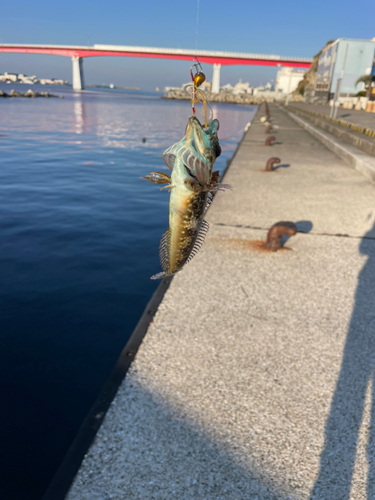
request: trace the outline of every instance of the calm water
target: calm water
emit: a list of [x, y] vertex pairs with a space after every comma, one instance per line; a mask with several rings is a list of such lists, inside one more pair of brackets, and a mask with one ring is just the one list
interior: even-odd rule
[[[116, 361], [157, 284], [148, 279], [159, 270], [158, 249], [160, 237], [168, 226], [168, 193], [138, 177], [154, 170], [167, 170], [161, 159], [161, 152], [182, 137], [190, 111], [188, 102], [162, 100], [159, 94], [92, 90], [80, 94], [65, 88], [49, 88], [50, 93], [65, 95], [65, 99], [0, 99], [0, 326], [0, 380], [2, 405], [0, 415], [0, 498], [6, 500], [33, 500], [41, 497]], [[252, 119], [256, 108], [231, 105], [213, 105], [214, 114], [220, 121], [219, 137], [224, 152], [216, 163], [221, 171], [242, 136], [244, 126]], [[28, 87], [0, 84], [4, 91], [16, 88], [26, 91]]]

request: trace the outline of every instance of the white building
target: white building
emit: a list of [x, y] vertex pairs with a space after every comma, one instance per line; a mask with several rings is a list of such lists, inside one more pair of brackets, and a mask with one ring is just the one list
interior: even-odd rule
[[221, 87], [219, 87], [223, 90], [227, 91], [232, 92], [233, 88], [233, 86], [229, 83], [225, 85], [224, 85]]
[[299, 82], [303, 79], [305, 72], [303, 71], [288, 67], [281, 67], [277, 72], [276, 76], [276, 80], [275, 91], [285, 94], [289, 94], [294, 91], [297, 87]]
[[265, 85], [261, 85], [252, 89], [252, 95], [254, 95], [255, 96], [265, 92], [271, 92], [272, 90], [272, 86], [271, 82], [267, 82], [267, 84]]
[[6, 72], [2, 75], [0, 75], [0, 80], [3, 81], [16, 82], [18, 77], [18, 75], [13, 73], [8, 73]]
[[236, 83], [233, 89], [233, 94], [248, 93], [250, 93], [250, 87], [248, 82], [243, 83], [241, 78], [237, 84]]

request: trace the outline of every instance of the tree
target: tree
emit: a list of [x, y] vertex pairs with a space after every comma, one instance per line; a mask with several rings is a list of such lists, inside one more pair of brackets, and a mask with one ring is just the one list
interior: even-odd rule
[[360, 83], [364, 83], [366, 92], [366, 97], [368, 98], [370, 97], [371, 89], [371, 85], [373, 78], [371, 75], [361, 75], [357, 80], [355, 85], [357, 86]]

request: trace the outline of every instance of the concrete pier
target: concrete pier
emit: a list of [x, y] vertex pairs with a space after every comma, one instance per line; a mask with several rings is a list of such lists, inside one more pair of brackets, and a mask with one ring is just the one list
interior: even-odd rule
[[85, 88], [84, 84], [83, 63], [83, 58], [74, 56], [73, 58], [72, 56], [72, 71], [73, 89], [76, 90], [82, 90]]
[[[143, 342], [67, 495], [68, 500], [180, 499], [193, 500], [281, 500], [362, 500], [375, 498], [375, 424], [371, 419], [375, 406], [373, 377], [375, 364], [375, 184], [338, 157], [276, 105], [269, 105], [277, 139], [272, 147], [264, 147], [266, 136], [260, 110], [241, 144], [224, 180], [233, 186], [233, 192], [219, 193], [207, 217], [211, 227], [202, 251], [173, 279]], [[259, 250], [269, 228], [279, 220], [294, 221], [300, 231], [286, 242], [284, 250], [273, 253]], [[272, 155], [282, 159], [275, 172], [263, 172], [266, 162]]]

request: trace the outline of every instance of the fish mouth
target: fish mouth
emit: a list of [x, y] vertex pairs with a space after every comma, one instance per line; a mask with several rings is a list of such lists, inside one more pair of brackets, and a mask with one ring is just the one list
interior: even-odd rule
[[191, 133], [200, 134], [205, 133], [204, 129], [199, 120], [194, 116], [193, 116], [188, 119], [188, 122], [186, 128], [186, 135], [190, 135]]
[[197, 132], [199, 131], [200, 134], [204, 133], [210, 135], [216, 134], [219, 129], [219, 122], [217, 119], [213, 119], [210, 123], [207, 128], [203, 127], [203, 126], [200, 122], [196, 116], [193, 116], [188, 119], [188, 123], [186, 129], [186, 133], [191, 128], [192, 128]]
[[216, 158], [220, 155], [221, 149], [218, 142], [217, 133], [219, 126], [218, 120], [214, 119], [205, 130], [203, 126], [195, 115], [189, 118], [186, 130], [186, 137], [190, 139], [200, 154], [204, 157], [208, 157], [213, 152]]

